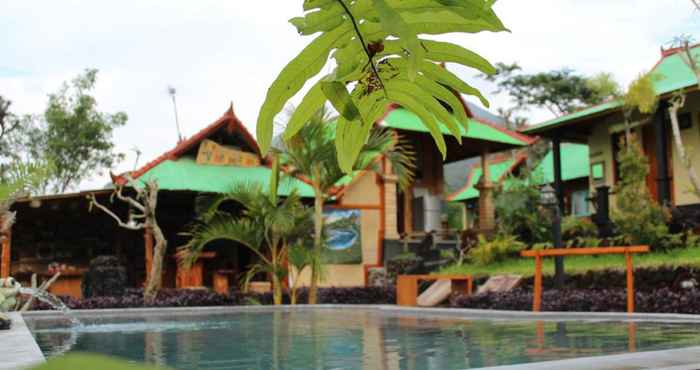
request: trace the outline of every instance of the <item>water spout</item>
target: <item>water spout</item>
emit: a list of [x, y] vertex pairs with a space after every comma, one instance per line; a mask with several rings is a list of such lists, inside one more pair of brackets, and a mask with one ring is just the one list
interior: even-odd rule
[[52, 308], [61, 312], [68, 318], [73, 326], [82, 326], [82, 322], [74, 315], [69, 307], [68, 307], [56, 296], [43, 290], [21, 287], [19, 293], [32, 296], [42, 302], [47, 304], [52, 307]]

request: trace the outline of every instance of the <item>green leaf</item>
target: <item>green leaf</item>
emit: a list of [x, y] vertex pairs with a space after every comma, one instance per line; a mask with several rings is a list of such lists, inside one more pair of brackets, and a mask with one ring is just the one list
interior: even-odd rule
[[292, 18], [289, 22], [293, 24], [301, 35], [309, 35], [318, 32], [327, 32], [341, 25], [345, 20], [343, 7], [336, 2], [333, 2], [323, 9], [308, 13], [303, 17], [298, 17]]
[[452, 43], [430, 40], [420, 40], [426, 50], [426, 58], [438, 62], [451, 62], [460, 64], [474, 68], [486, 74], [491, 75], [497, 72], [496, 68], [484, 58], [477, 54], [467, 49]]
[[100, 355], [71, 353], [66, 355], [49, 358], [47, 362], [39, 366], [33, 368], [33, 370], [64, 370], [87, 369], [114, 370], [167, 370], [164, 367], [132, 363], [122, 360]]
[[313, 41], [295, 58], [287, 64], [269, 88], [264, 102], [259, 112], [257, 124], [257, 138], [263, 155], [268, 152], [272, 139], [273, 123], [274, 118], [283, 108], [286, 102], [297, 93], [310, 78], [318, 74], [326, 63], [330, 52], [340, 44], [348, 40], [351, 36], [349, 32], [352, 26], [348, 24], [327, 33], [323, 33]]
[[337, 0], [304, 0], [303, 6], [303, 10], [306, 11], [314, 9], [325, 8], [332, 5], [336, 3]]
[[421, 63], [421, 72], [427, 77], [433, 80], [450, 87], [459, 92], [477, 97], [485, 107], [489, 107], [489, 102], [479, 91], [479, 90], [469, 85], [445, 68], [431, 62], [426, 62]]
[[373, 0], [373, 3], [379, 15], [382, 26], [387, 33], [398, 37], [403, 46], [408, 53], [408, 76], [410, 80], [414, 80], [418, 72], [418, 68], [419, 62], [423, 60], [424, 55], [424, 51], [414, 30], [407, 24], [399, 13], [388, 5], [385, 0]]
[[319, 81], [309, 90], [295, 110], [286, 126], [283, 136], [285, 140], [288, 140], [298, 133], [301, 128], [308, 122], [325, 103], [327, 99], [321, 88], [321, 81]]
[[337, 111], [346, 119], [349, 121], [354, 121], [360, 118], [360, 114], [358, 109], [355, 105], [352, 98], [347, 90], [345, 85], [343, 82], [335, 81], [321, 81], [321, 89], [326, 97]]
[[384, 97], [383, 91], [376, 91], [368, 95], [361, 97], [357, 105], [360, 107], [362, 120], [354, 121], [349, 121], [342, 117], [338, 119], [336, 131], [336, 146], [339, 166], [346, 174], [350, 174], [354, 171], [355, 164], [364, 144], [369, 136], [371, 128], [379, 117], [385, 112], [388, 102]]
[[416, 34], [430, 34], [435, 35], [455, 32], [474, 33], [485, 31], [499, 32], [504, 30], [488, 21], [480, 18], [470, 19], [466, 19], [457, 14], [448, 10], [443, 10], [430, 13], [407, 13], [403, 14], [403, 18]]
[[389, 99], [414, 113], [422, 120], [424, 125], [426, 126], [433, 137], [437, 146], [443, 157], [443, 160], [446, 156], [446, 144], [438, 123], [432, 113], [431, 113], [417, 100], [412, 96], [405, 93], [399, 90], [391, 90], [390, 93]]
[[438, 118], [439, 122], [444, 124], [450, 132], [458, 141], [461, 145], [462, 134], [458, 125], [456, 124], [455, 119], [434, 97], [416, 84], [406, 80], [396, 79], [388, 82], [387, 87], [392, 97], [395, 91], [401, 91], [401, 92], [411, 96], [430, 112]]
[[271, 168], [270, 181], [269, 186], [270, 184], [269, 194], [271, 202], [276, 203], [277, 201], [279, 183], [280, 171], [280, 165], [279, 154], [275, 153], [273, 155], [273, 160]]

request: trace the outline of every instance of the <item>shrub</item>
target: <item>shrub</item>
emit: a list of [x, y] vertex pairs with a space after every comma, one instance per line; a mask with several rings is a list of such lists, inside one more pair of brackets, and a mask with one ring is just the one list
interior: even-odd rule
[[517, 239], [514, 235], [497, 234], [492, 240], [488, 240], [483, 236], [479, 236], [479, 245], [469, 251], [468, 255], [472, 262], [482, 265], [486, 265], [495, 262], [501, 261], [509, 257], [513, 257], [522, 250], [526, 248], [525, 244], [517, 240]]
[[627, 147], [619, 152], [619, 161], [620, 179], [616, 191], [616, 208], [611, 215], [619, 231], [627, 240], [630, 244], [643, 245], [649, 245], [656, 249], [666, 249], [670, 246], [669, 241], [669, 232], [666, 222], [670, 220], [670, 214], [653, 200], [646, 185], [646, 180], [649, 170], [648, 158], [643, 154], [642, 148], [634, 137], [630, 137]]
[[547, 212], [542, 212], [540, 205], [540, 190], [537, 184], [541, 183], [539, 174], [528, 173], [524, 178], [510, 177], [504, 181], [506, 185], [496, 191], [494, 201], [499, 232], [504, 234], [515, 235], [522, 241], [528, 244], [532, 244], [547, 241], [551, 239], [550, 229], [551, 221]]
[[566, 246], [571, 247], [595, 247], [600, 244], [601, 240], [597, 238], [597, 228], [593, 222], [589, 218], [572, 216], [563, 217], [562, 224], [562, 237]]
[[415, 254], [410, 252], [406, 252], [396, 256], [387, 262], [387, 280], [395, 283], [397, 275], [410, 274], [420, 270], [422, 263], [422, 259]]

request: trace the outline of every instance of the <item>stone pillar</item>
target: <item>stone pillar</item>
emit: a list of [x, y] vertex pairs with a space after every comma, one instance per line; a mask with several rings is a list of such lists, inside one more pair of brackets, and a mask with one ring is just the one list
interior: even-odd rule
[[398, 177], [391, 172], [390, 166], [387, 165], [386, 173], [382, 174], [382, 179], [384, 186], [383, 202], [384, 206], [384, 219], [385, 223], [384, 228], [385, 234], [385, 239], [399, 239], [398, 228], [398, 212], [397, 195], [398, 187], [397, 189]]
[[490, 176], [490, 171], [487, 160], [488, 153], [486, 151], [481, 157], [482, 174], [481, 178], [475, 187], [480, 192], [479, 201], [479, 229], [481, 233], [489, 234], [494, 231], [496, 227], [495, 220], [495, 207], [493, 197], [493, 192], [494, 188]]
[[5, 278], [9, 277], [10, 273], [11, 261], [11, 231], [6, 234], [1, 236], [2, 240], [1, 244], [2, 244], [1, 254], [0, 261], [0, 278]]

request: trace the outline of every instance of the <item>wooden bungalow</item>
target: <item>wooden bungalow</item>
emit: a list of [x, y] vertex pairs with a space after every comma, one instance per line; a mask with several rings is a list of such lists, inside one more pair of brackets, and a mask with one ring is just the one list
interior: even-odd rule
[[[681, 136], [687, 148], [700, 148], [700, 95], [697, 77], [681, 58], [682, 49], [661, 49], [661, 58], [650, 71], [653, 87], [660, 100], [656, 112], [647, 116], [633, 115], [630, 125], [633, 134], [638, 138], [649, 161], [650, 171], [647, 180], [647, 186], [654, 199], [662, 204], [674, 207], [683, 212], [699, 213], [700, 209], [700, 198], [692, 192], [687, 173], [672, 140], [672, 134], [668, 110], [670, 97], [681, 90], [687, 94], [685, 105], [679, 114]], [[622, 99], [615, 99], [526, 128], [523, 133], [547, 138], [552, 141], [554, 150], [554, 174], [561, 206], [564, 207], [564, 193], [562, 183], [562, 174], [566, 164], [561, 150], [563, 142], [583, 143], [589, 146], [589, 163], [591, 175], [590, 189], [606, 192], [619, 181], [619, 164], [617, 160], [625, 130], [624, 103]], [[689, 162], [700, 172], [700, 151], [692, 150]], [[695, 46], [690, 49], [695, 58], [700, 58], [700, 46]]]
[[[237, 277], [254, 258], [242, 248], [233, 248], [227, 243], [213, 243], [193, 269], [186, 271], [179, 269], [173, 251], [188, 240], [181, 234], [195, 217], [194, 202], [198, 193], [219, 193], [227, 191], [237, 182], [248, 181], [267, 183], [271, 171], [267, 159], [261, 156], [256, 142], [230, 108], [218, 120], [149, 163], [130, 174], [138, 181], [155, 180], [160, 186], [158, 219], [169, 243], [164, 275], [164, 287], [212, 287], [223, 275], [229, 284], [237, 284]], [[368, 269], [383, 265], [383, 249], [387, 241], [399, 241], [399, 233], [424, 232], [440, 228], [440, 215], [445, 202], [444, 191], [443, 160], [429, 133], [417, 116], [401, 107], [390, 106], [378, 125], [395, 131], [411, 144], [417, 155], [417, 179], [409, 191], [402, 191], [398, 188], [397, 179], [383, 158], [379, 159], [380, 171], [360, 171], [353, 178], [338, 184], [334, 203], [327, 208], [328, 220], [338, 225], [356, 228], [352, 243], [337, 237], [323, 286], [362, 286], [367, 284]], [[86, 194], [93, 193], [104, 203], [109, 203], [110, 188], [91, 192], [42, 197], [18, 202], [15, 206], [19, 217], [13, 231], [14, 238], [2, 248], [2, 276], [14, 275], [26, 284], [32, 273], [48, 274], [50, 267], [64, 272], [56, 288], [57, 293], [79, 296], [81, 278], [91, 258], [101, 254], [118, 255], [126, 266], [130, 286], [141, 286], [146, 276], [152, 237], [119, 228], [111, 218], [98, 212], [89, 212]], [[504, 129], [472, 115], [464, 104], [471, 119], [468, 131], [463, 131], [461, 145], [442, 126], [448, 150], [445, 163], [504, 150], [526, 146], [533, 141], [530, 137]], [[304, 197], [312, 197], [311, 186], [298, 179], [291, 178], [281, 184], [280, 194], [285, 196], [294, 188]], [[126, 215], [130, 209], [114, 203], [117, 214]], [[491, 187], [486, 185], [481, 197], [489, 200]], [[484, 222], [484, 228], [493, 227], [493, 217], [490, 224]], [[309, 281], [305, 275], [300, 278]]]
[[[478, 201], [479, 197], [478, 184], [484, 176], [490, 177], [492, 182], [501, 186], [507, 186], [509, 177], [520, 175], [527, 165], [531, 166], [534, 175], [533, 179], [537, 180], [540, 185], [554, 183], [553, 163], [554, 159], [553, 151], [549, 150], [546, 155], [533, 164], [528, 157], [526, 149], [514, 152], [499, 153], [488, 158], [488, 167], [485, 175], [481, 164], [474, 164], [468, 170], [467, 181], [464, 186], [448, 195], [448, 201], [459, 204], [463, 206], [464, 224], [468, 227], [473, 227], [478, 219]], [[562, 170], [562, 178], [564, 194], [565, 214], [579, 216], [589, 216], [591, 209], [589, 202], [589, 178], [590, 174], [588, 146], [583, 144], [565, 143], [562, 147], [562, 159], [565, 164]]]

